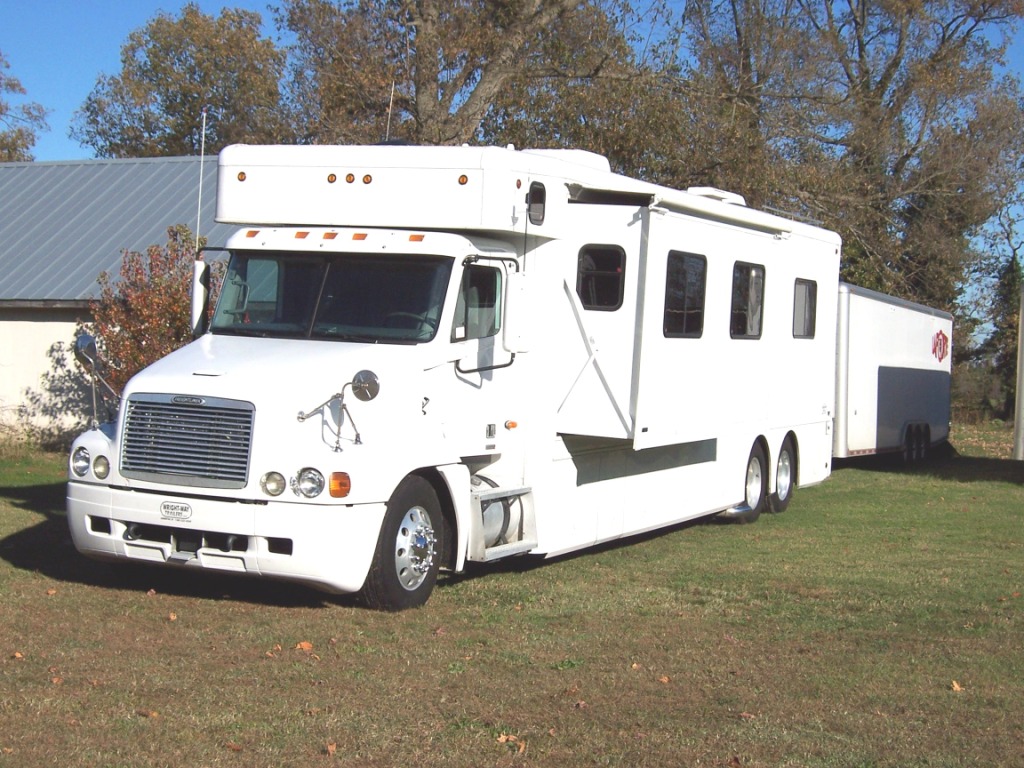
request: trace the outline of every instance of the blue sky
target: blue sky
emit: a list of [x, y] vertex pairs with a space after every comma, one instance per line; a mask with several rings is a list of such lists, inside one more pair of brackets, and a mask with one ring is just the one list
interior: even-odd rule
[[[18, 78], [27, 91], [25, 98], [50, 110], [48, 118], [50, 131], [40, 134], [33, 152], [38, 161], [83, 159], [93, 157], [92, 152], [67, 137], [73, 114], [84, 102], [100, 74], [115, 75], [120, 72], [120, 49], [130, 32], [143, 26], [161, 10], [177, 16], [185, 0], [0, 0], [0, 47], [10, 66], [6, 74]], [[263, 14], [266, 34], [275, 35], [268, 0], [237, 0], [230, 2], [215, 0], [198, 0], [198, 4], [207, 14], [218, 15], [223, 7], [244, 8]], [[1009, 51], [1008, 67], [1019, 76], [1024, 72], [1024, 35], [1019, 35], [1020, 42]], [[9, 102], [16, 104], [20, 101], [8, 95]]]

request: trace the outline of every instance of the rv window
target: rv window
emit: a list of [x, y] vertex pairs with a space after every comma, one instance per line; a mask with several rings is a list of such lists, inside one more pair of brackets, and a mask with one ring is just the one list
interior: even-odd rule
[[625, 253], [621, 247], [610, 245], [589, 245], [580, 250], [578, 261], [578, 269], [576, 290], [583, 307], [588, 310], [613, 311], [621, 307], [624, 293], [624, 279]]
[[501, 327], [501, 310], [502, 282], [500, 269], [472, 264], [466, 267], [456, 305], [452, 336], [453, 341], [488, 337], [496, 334]]
[[762, 329], [765, 271], [764, 266], [737, 262], [734, 266], [730, 331], [732, 338], [754, 339], [760, 338]]
[[794, 287], [793, 334], [794, 338], [808, 338], [813, 339], [815, 335], [816, 319], [816, 282], [802, 279], [796, 279]]
[[706, 257], [694, 254], [670, 251], [667, 261], [666, 289], [663, 332], [666, 337], [685, 338], [698, 338], [702, 335], [707, 264]]

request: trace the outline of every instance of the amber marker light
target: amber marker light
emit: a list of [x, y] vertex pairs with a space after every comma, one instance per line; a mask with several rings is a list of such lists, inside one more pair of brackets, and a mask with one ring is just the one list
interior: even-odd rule
[[350, 494], [351, 488], [351, 481], [348, 473], [342, 472], [335, 472], [330, 475], [329, 484], [329, 492], [331, 497], [336, 498], [343, 498]]
[[352, 238], [355, 241], [363, 241], [367, 239], [367, 233], [353, 233]]
[[295, 238], [298, 239], [304, 239], [308, 237], [309, 233], [308, 231], [300, 231], [295, 233]]
[[362, 180], [364, 184], [370, 184], [373, 180], [371, 174], [367, 174], [363, 176]]
[[337, 181], [337, 177], [336, 174], [332, 173], [328, 175], [327, 180], [329, 184], [333, 184]]
[[338, 232], [326, 232], [322, 235], [324, 240], [334, 240], [338, 236]]
[[247, 176], [245, 172], [241, 171], [237, 174], [237, 177], [238, 181], [242, 182], [246, 181]]
[[254, 238], [259, 234], [259, 230], [248, 230], [246, 233], [246, 238]]
[[355, 175], [351, 173], [348, 173], [345, 178], [346, 183], [350, 183], [348, 184], [354, 183], [355, 179]]
[[459, 177], [458, 181], [459, 185], [464, 186], [468, 183], [468, 176], [464, 174]]
[[412, 234], [408, 237], [410, 242], [423, 242], [426, 236], [422, 234]]
[[518, 423], [513, 420], [507, 420], [504, 425], [506, 429], [511, 430], [518, 428]]

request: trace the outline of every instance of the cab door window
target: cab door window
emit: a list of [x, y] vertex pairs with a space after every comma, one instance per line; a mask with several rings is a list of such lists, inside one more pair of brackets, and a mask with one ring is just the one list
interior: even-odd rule
[[500, 269], [476, 264], [466, 266], [456, 304], [452, 336], [452, 341], [458, 341], [483, 338], [494, 336], [501, 328], [502, 275]]

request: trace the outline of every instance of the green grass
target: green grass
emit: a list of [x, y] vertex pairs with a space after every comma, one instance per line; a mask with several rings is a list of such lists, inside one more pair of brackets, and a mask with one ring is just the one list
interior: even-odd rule
[[546, 563], [520, 560], [443, 579], [425, 609], [395, 615], [370, 612], [352, 602], [269, 582], [167, 571], [125, 572], [88, 561], [73, 552], [63, 514], [64, 457], [18, 449], [0, 452], [0, 766], [504, 766], [1024, 766], [1024, 466], [1004, 459], [1009, 432], [992, 428], [955, 434], [959, 453], [925, 468], [903, 473], [875, 463], [838, 467], [826, 484], [799, 492], [788, 512], [745, 527], [702, 522]]

